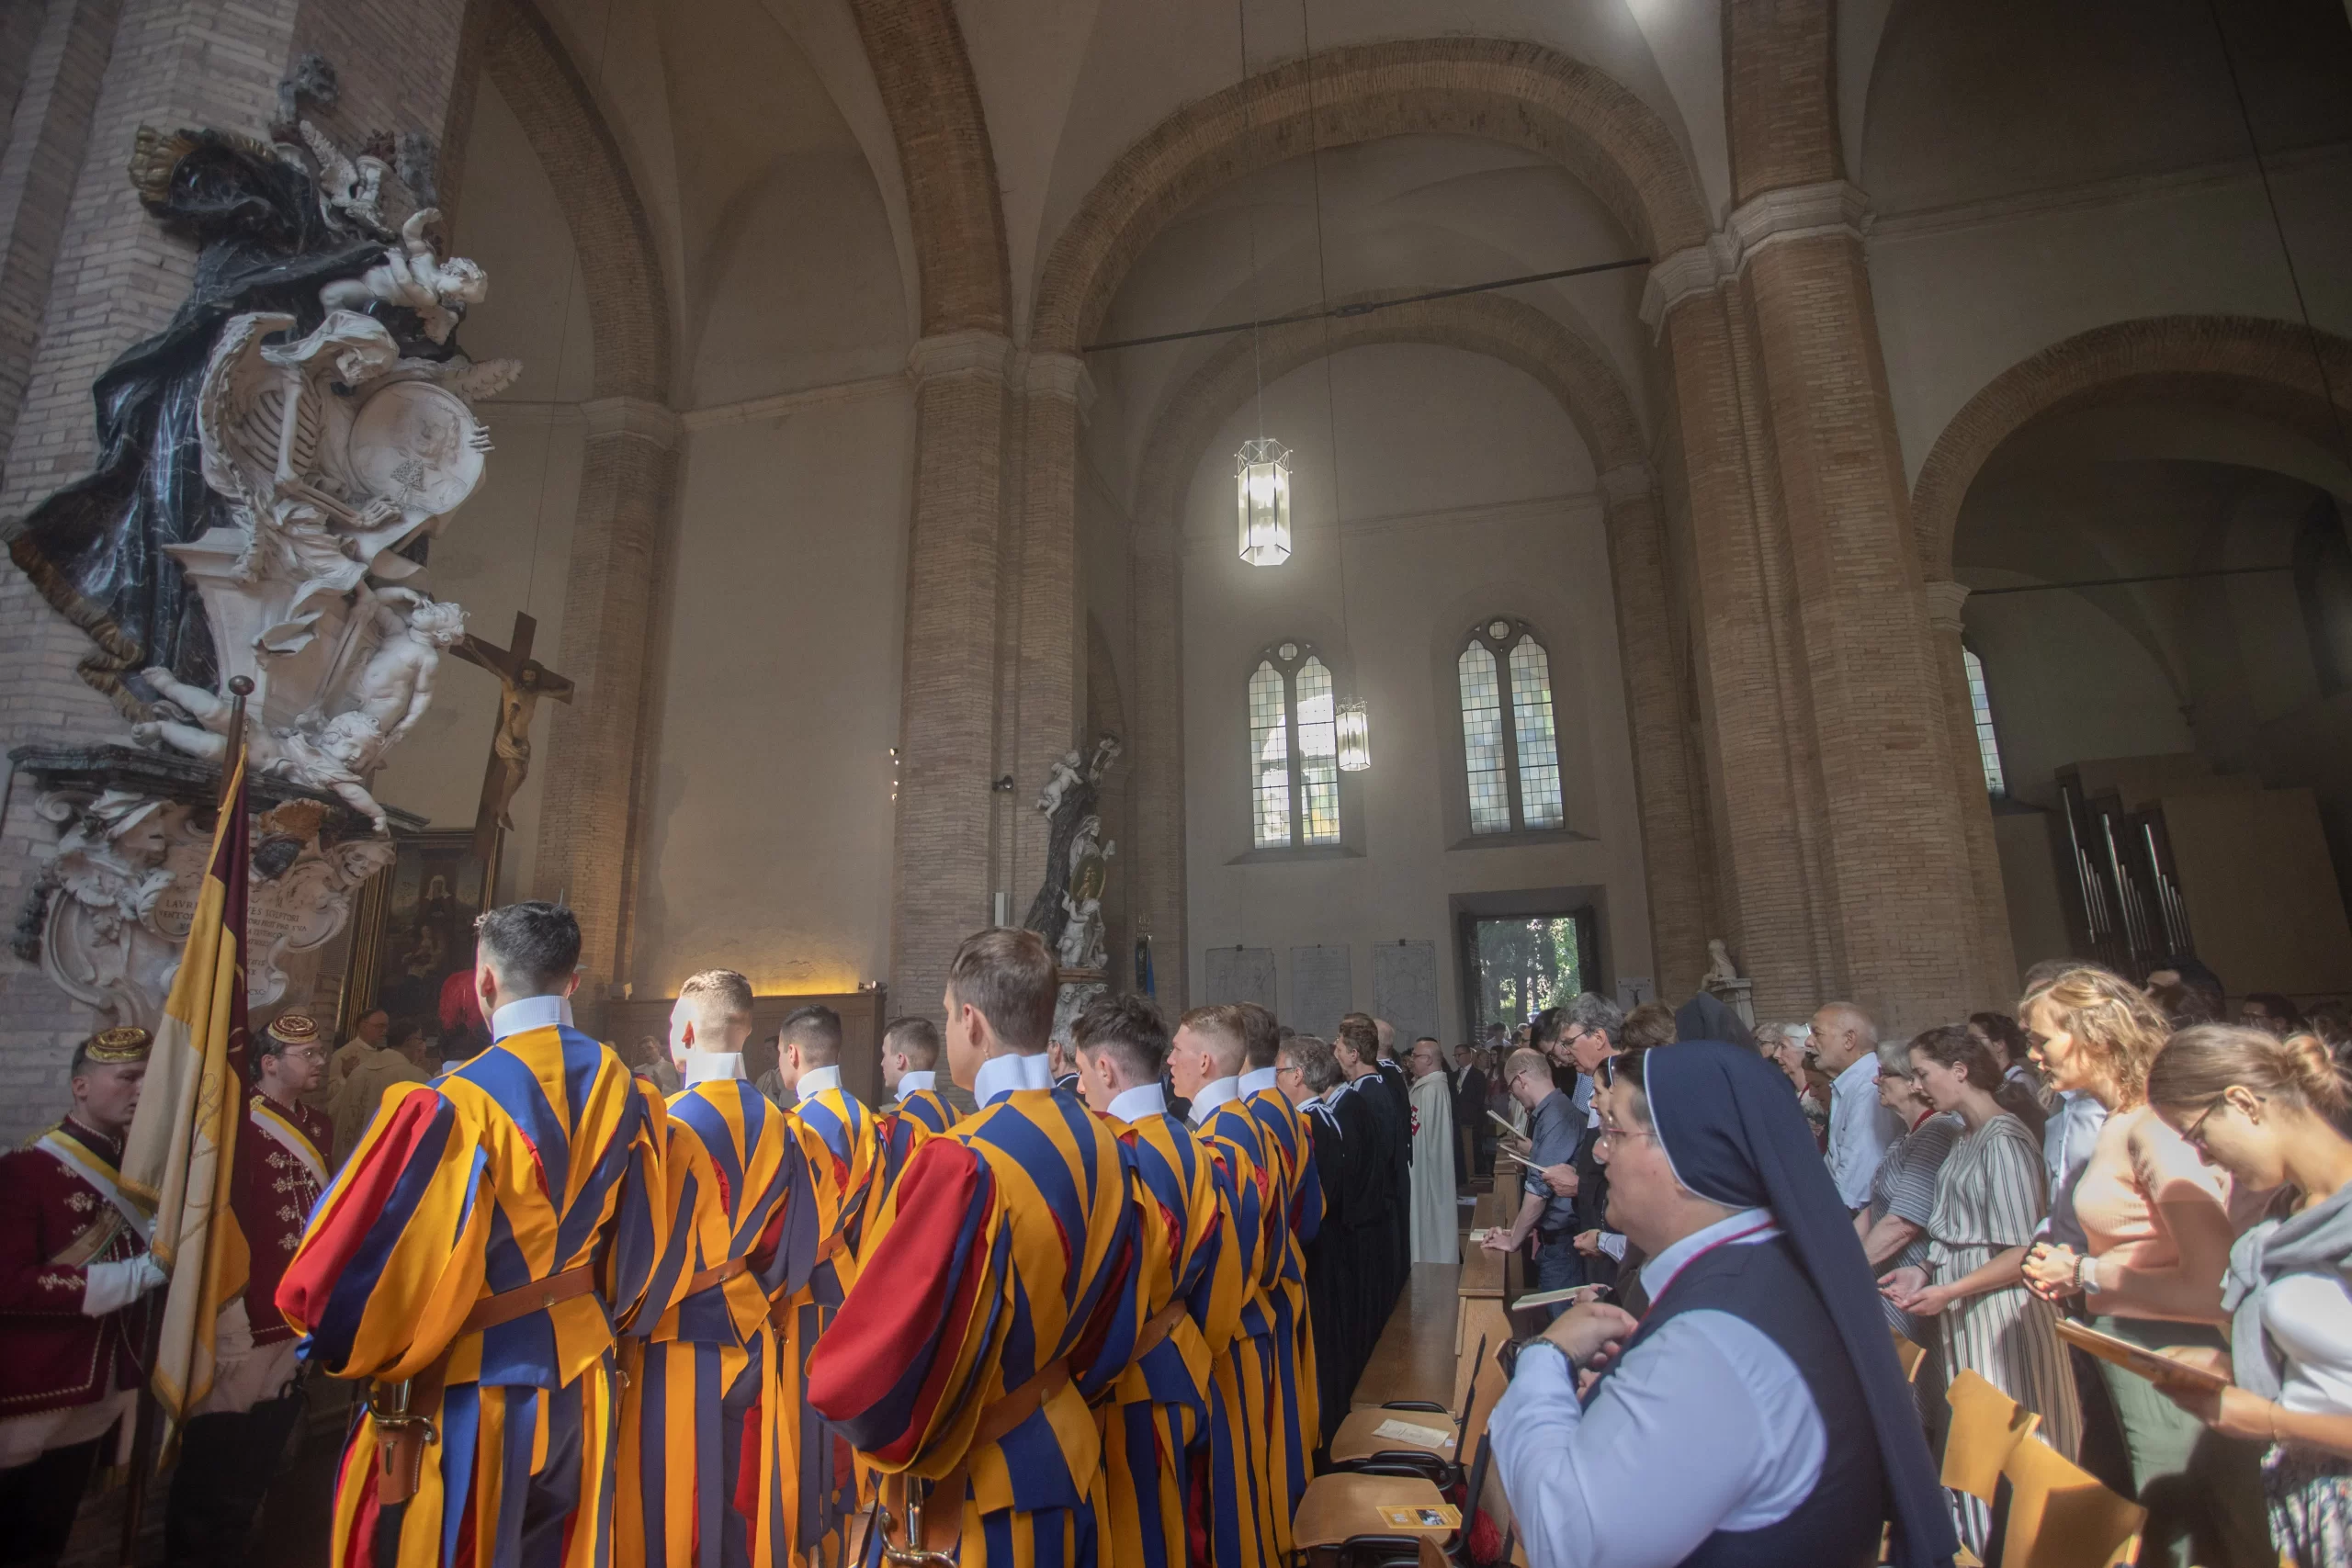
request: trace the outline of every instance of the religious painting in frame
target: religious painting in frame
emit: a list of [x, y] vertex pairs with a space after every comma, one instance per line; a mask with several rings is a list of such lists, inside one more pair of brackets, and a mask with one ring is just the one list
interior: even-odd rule
[[474, 923], [495, 885], [495, 853], [486, 862], [475, 854], [471, 829], [401, 835], [396, 860], [369, 886], [356, 922], [351, 984], [346, 986], [340, 1032], [346, 1034], [366, 1010], [380, 1006], [397, 1019], [415, 1019], [433, 1035], [441, 1033], [442, 1001], [455, 976], [471, 975], [475, 953]]

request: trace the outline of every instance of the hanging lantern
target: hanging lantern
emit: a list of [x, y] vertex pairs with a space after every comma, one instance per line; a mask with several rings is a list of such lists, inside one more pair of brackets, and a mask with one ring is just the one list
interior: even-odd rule
[[1290, 452], [1272, 438], [1261, 437], [1244, 442], [1238, 456], [1236, 471], [1239, 558], [1250, 564], [1265, 567], [1283, 564], [1291, 555]]
[[1338, 765], [1340, 771], [1353, 773], [1367, 771], [1371, 765], [1369, 750], [1368, 714], [1366, 705], [1360, 700], [1340, 705], [1336, 711]]

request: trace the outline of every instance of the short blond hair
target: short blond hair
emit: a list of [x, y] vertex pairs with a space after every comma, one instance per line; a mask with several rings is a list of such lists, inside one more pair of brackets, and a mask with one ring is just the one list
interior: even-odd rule
[[721, 1023], [749, 1028], [752, 1021], [754, 1000], [752, 988], [747, 977], [732, 969], [716, 968], [692, 975], [681, 985], [679, 998], [693, 1004], [698, 1018], [706, 1024]]

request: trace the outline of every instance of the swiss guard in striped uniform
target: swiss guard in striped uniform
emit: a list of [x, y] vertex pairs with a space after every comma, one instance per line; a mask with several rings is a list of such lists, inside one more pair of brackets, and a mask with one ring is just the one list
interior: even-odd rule
[[369, 1380], [367, 1415], [355, 1421], [338, 1477], [332, 1540], [333, 1568], [522, 1568], [523, 1563], [598, 1568], [611, 1560], [619, 1393], [613, 1327], [636, 1314], [666, 1245], [663, 1103], [610, 1050], [571, 1026], [569, 994], [577, 982], [580, 928], [568, 908], [533, 901], [493, 909], [479, 921], [475, 983], [494, 1043], [432, 1085], [394, 1085], [355, 1154], [328, 1190], [278, 1290], [279, 1309], [307, 1337], [304, 1355], [332, 1376]]
[[104, 1441], [112, 1430], [127, 1448], [131, 1414], [145, 1374], [139, 1359], [165, 1274], [148, 1254], [149, 1218], [120, 1191], [119, 1160], [147, 1067], [151, 1039], [145, 1030], [115, 1027], [77, 1044], [69, 1067], [74, 1109], [62, 1121], [23, 1147], [0, 1155], [0, 1519], [6, 1519], [11, 1561], [51, 1565], [63, 1551], [89, 1475], [119, 1450]]
[[950, 1065], [982, 1107], [950, 1133], [923, 1143], [880, 1213], [856, 1285], [809, 1364], [808, 1397], [887, 1478], [880, 1488], [896, 1545], [919, 1510], [924, 1543], [972, 1568], [1102, 1561], [1104, 1484], [1100, 1438], [1088, 1393], [1107, 1388], [1132, 1358], [1144, 1323], [1135, 1287], [1138, 1230], [1128, 1161], [1110, 1124], [1051, 1087], [1045, 1051], [1058, 987], [1054, 959], [1035, 932], [991, 929], [967, 940], [952, 960], [944, 1000]]
[[788, 1114], [806, 1164], [817, 1251], [812, 1269], [797, 1271], [773, 1309], [782, 1342], [783, 1407], [792, 1415], [785, 1461], [796, 1479], [792, 1561], [801, 1568], [839, 1562], [857, 1498], [857, 1482], [849, 1451], [810, 1406], [804, 1389], [809, 1359], [856, 1279], [866, 1226], [878, 1203], [886, 1165], [880, 1120], [842, 1085], [840, 1063], [842, 1032], [839, 1014], [819, 1004], [788, 1013], [779, 1029], [777, 1073], [784, 1088], [797, 1097]]
[[1283, 1452], [1283, 1417], [1270, 1407], [1282, 1390], [1281, 1322], [1275, 1303], [1287, 1247], [1286, 1195], [1280, 1184], [1279, 1155], [1238, 1095], [1238, 1081], [1246, 1058], [1247, 1021], [1239, 1007], [1229, 1004], [1193, 1009], [1182, 1017], [1168, 1063], [1176, 1090], [1190, 1100], [1193, 1130], [1226, 1163], [1238, 1196], [1237, 1232], [1250, 1251], [1248, 1288], [1236, 1335], [1215, 1368], [1209, 1470], [1211, 1562], [1218, 1568], [1274, 1568], [1287, 1561], [1292, 1537]]
[[1217, 1158], [1182, 1119], [1169, 1113], [1160, 1075], [1170, 1047], [1166, 1027], [1148, 998], [1104, 996], [1090, 1003], [1073, 1022], [1073, 1052], [1088, 1104], [1114, 1124], [1134, 1159], [1139, 1186], [1142, 1244], [1139, 1289], [1148, 1314], [1136, 1360], [1118, 1377], [1112, 1398], [1099, 1406], [1110, 1511], [1102, 1529], [1107, 1561], [1148, 1568], [1185, 1568], [1193, 1459], [1205, 1462], [1213, 1350], [1230, 1343], [1246, 1292], [1242, 1248], [1228, 1245], [1232, 1202], [1228, 1180]]
[[248, 1100], [232, 1169], [231, 1205], [250, 1261], [245, 1290], [229, 1301], [214, 1324], [215, 1373], [211, 1388], [191, 1410], [171, 1489], [165, 1528], [167, 1559], [175, 1565], [235, 1567], [248, 1559], [251, 1534], [276, 1469], [253, 1456], [282, 1453], [304, 1406], [297, 1379], [297, 1333], [277, 1308], [276, 1292], [329, 1175], [330, 1121], [300, 1099], [322, 1083], [327, 1053], [319, 1025], [307, 1014], [281, 1014], [249, 1043], [256, 1084]]
[[797, 1257], [804, 1270], [814, 1250], [805, 1162], [787, 1117], [744, 1077], [741, 1050], [752, 1025], [753, 994], [748, 979], [733, 970], [711, 970], [687, 978], [672, 1013], [670, 1045], [685, 1087], [670, 1100], [663, 1164], [671, 1225], [667, 1246], [621, 1352], [624, 1371], [615, 1562], [621, 1568], [781, 1568], [789, 1559], [797, 1491], [785, 1457], [785, 1429], [797, 1414], [779, 1398], [778, 1342], [768, 1319], [769, 1300]]
[[1245, 1029], [1246, 1063], [1236, 1087], [1244, 1108], [1260, 1125], [1284, 1215], [1285, 1242], [1278, 1286], [1269, 1299], [1273, 1310], [1277, 1382], [1270, 1401], [1283, 1423], [1283, 1442], [1271, 1457], [1278, 1471], [1281, 1517], [1292, 1518], [1311, 1478], [1313, 1454], [1320, 1441], [1320, 1393], [1306, 1283], [1306, 1248], [1318, 1237], [1325, 1201], [1311, 1134], [1304, 1117], [1278, 1086], [1279, 1022], [1272, 1011], [1255, 1003], [1238, 1003]]
[[949, 1131], [963, 1114], [937, 1086], [937, 1068], [942, 1047], [938, 1029], [929, 1020], [917, 1017], [895, 1020], [885, 1028], [881, 1054], [883, 1083], [896, 1097], [896, 1113], [934, 1134]]

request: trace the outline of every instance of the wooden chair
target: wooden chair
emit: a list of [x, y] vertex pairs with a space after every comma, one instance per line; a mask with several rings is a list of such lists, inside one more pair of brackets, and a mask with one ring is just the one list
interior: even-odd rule
[[1317, 1476], [1310, 1484], [1294, 1518], [1294, 1549], [1310, 1564], [1321, 1568], [1377, 1568], [1381, 1565], [1419, 1565], [1423, 1538], [1434, 1538], [1441, 1547], [1453, 1533], [1452, 1529], [1404, 1529], [1389, 1525], [1378, 1511], [1385, 1506], [1442, 1508], [1447, 1506], [1443, 1495], [1427, 1479], [1416, 1477], [1334, 1472]]
[[1940, 1480], [1945, 1487], [1969, 1495], [1990, 1506], [1996, 1495], [2004, 1464], [2019, 1443], [2034, 1435], [2041, 1423], [2041, 1416], [2023, 1407], [1973, 1371], [1963, 1369], [1951, 1379], [1946, 1394], [1952, 1415]]
[[2143, 1506], [2121, 1497], [2036, 1438], [2018, 1441], [2002, 1468], [2011, 1489], [2003, 1540], [2002, 1568], [2104, 1568], [2130, 1562], [2137, 1555], [2139, 1534], [2147, 1513]]
[[1925, 1348], [1899, 1334], [1890, 1331], [1899, 1363], [1906, 1379], [1916, 1382], [1917, 1371], [1926, 1356]]
[[[1375, 1408], [1353, 1410], [1342, 1422], [1328, 1448], [1331, 1472], [1354, 1472], [1369, 1465], [1412, 1466], [1441, 1487], [1450, 1487], [1459, 1477], [1473, 1440], [1467, 1431], [1475, 1420], [1483, 1426], [1481, 1404], [1489, 1405], [1501, 1393], [1485, 1378], [1474, 1377], [1469, 1394], [1455, 1416], [1433, 1406], [1422, 1410], [1408, 1403], [1393, 1402]], [[1426, 1442], [1379, 1434], [1377, 1429], [1388, 1420], [1421, 1416], [1414, 1424], [1442, 1435], [1440, 1438]], [[1487, 1360], [1487, 1340], [1482, 1334], [1475, 1343], [1474, 1359]]]

